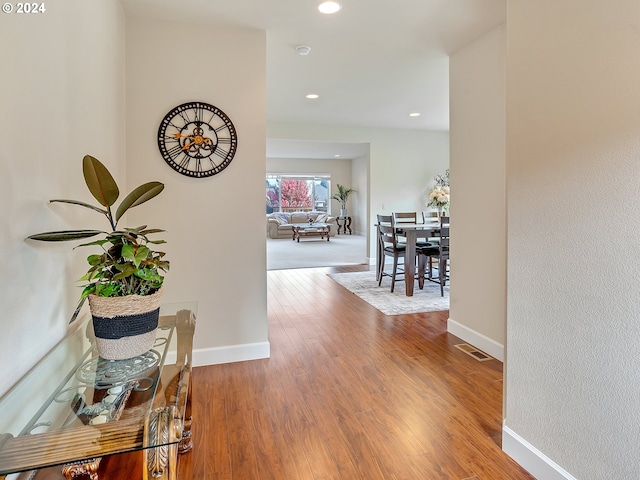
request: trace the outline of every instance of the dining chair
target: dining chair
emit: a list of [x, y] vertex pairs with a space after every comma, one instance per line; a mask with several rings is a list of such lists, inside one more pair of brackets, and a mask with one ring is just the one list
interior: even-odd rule
[[[439, 217], [437, 211], [422, 211], [422, 222], [426, 224], [432, 224], [439, 223]], [[429, 237], [427, 240], [428, 242], [437, 247], [439, 241], [438, 237]], [[430, 270], [432, 267], [431, 260], [429, 263]]]
[[422, 214], [422, 219], [423, 223], [428, 223], [439, 220], [438, 219], [438, 212], [436, 211], [423, 211]]
[[[390, 291], [393, 293], [396, 280], [403, 280], [404, 270], [398, 270], [399, 260], [403, 258], [403, 267], [404, 269], [406, 246], [398, 243], [395, 227], [379, 223], [378, 228], [381, 254], [381, 258], [378, 275], [378, 286], [381, 286], [382, 281], [385, 276], [391, 277], [391, 287]], [[393, 262], [392, 273], [384, 272], [386, 256], [393, 257]]]
[[[414, 224], [418, 223], [417, 218], [417, 212], [393, 212], [392, 215], [392, 225], [397, 229], [396, 232], [401, 232], [402, 226], [403, 223], [407, 223]], [[427, 239], [423, 240], [419, 240], [415, 243], [417, 248], [426, 248], [431, 247], [435, 244]], [[399, 241], [402, 243], [402, 240]]]
[[[440, 219], [440, 225], [438, 239], [439, 244], [437, 250], [434, 250], [429, 259], [430, 271], [427, 279], [440, 285], [441, 296], [444, 296], [444, 288], [449, 278], [449, 254], [450, 217], [446, 216], [442, 216]], [[437, 262], [438, 268], [438, 279], [434, 278], [431, 273], [431, 265], [434, 258]]]
[[392, 222], [392, 216], [390, 215], [377, 214], [377, 228], [376, 267], [376, 280], [379, 281], [381, 273], [383, 267], [384, 259], [383, 253], [384, 245], [382, 241], [381, 234], [379, 227], [381, 225], [391, 226]]
[[395, 224], [406, 223], [417, 223], [417, 212], [393, 212], [392, 215], [393, 221]]

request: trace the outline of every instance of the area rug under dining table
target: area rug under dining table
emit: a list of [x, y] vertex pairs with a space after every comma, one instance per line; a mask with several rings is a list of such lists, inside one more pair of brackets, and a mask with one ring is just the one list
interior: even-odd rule
[[440, 286], [436, 282], [425, 281], [424, 289], [414, 288], [414, 295], [408, 298], [405, 294], [403, 281], [397, 281], [394, 293], [390, 293], [390, 278], [384, 277], [381, 287], [376, 280], [374, 271], [354, 272], [328, 274], [332, 279], [386, 315], [397, 315], [414, 313], [449, 310], [449, 285], [445, 286], [443, 298], [440, 293]]

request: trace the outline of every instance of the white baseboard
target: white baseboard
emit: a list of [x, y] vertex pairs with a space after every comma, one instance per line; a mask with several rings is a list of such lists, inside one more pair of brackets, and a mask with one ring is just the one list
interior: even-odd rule
[[473, 330], [449, 318], [447, 325], [447, 331], [452, 334], [460, 338], [466, 342], [483, 351], [499, 361], [504, 362], [504, 346], [480, 333]]
[[259, 342], [261, 343], [244, 344], [193, 350], [193, 367], [218, 364], [229, 363], [259, 359], [270, 358], [270, 342]]
[[574, 477], [521, 437], [503, 423], [502, 436], [502, 449], [506, 453], [537, 479], [544, 480], [576, 480]]

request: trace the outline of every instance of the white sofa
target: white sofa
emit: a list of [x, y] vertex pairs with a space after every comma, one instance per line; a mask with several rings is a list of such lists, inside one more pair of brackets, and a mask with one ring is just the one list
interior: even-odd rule
[[336, 218], [328, 215], [324, 212], [309, 211], [311, 212], [293, 212], [289, 213], [283, 212], [277, 212], [266, 215], [267, 225], [267, 234], [268, 238], [277, 239], [284, 239], [282, 238], [292, 239], [292, 228], [291, 224], [296, 223], [308, 223], [310, 219], [316, 222], [330, 224], [330, 237], [337, 235], [337, 227]]

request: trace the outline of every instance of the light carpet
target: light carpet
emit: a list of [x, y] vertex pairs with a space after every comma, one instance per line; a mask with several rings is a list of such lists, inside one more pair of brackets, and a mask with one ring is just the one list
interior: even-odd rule
[[394, 293], [390, 293], [390, 277], [385, 277], [380, 288], [377, 283], [374, 271], [361, 272], [338, 273], [329, 275], [332, 279], [386, 315], [397, 315], [414, 313], [449, 310], [449, 285], [445, 286], [443, 298], [440, 294], [440, 286], [435, 282], [425, 281], [424, 289], [419, 289], [416, 282], [413, 296], [409, 297], [405, 295], [404, 281], [397, 281]]
[[366, 240], [364, 236], [358, 235], [337, 235], [328, 242], [317, 237], [302, 238], [299, 243], [290, 239], [267, 239], [267, 270], [277, 270], [297, 268], [327, 267], [345, 265], [354, 265], [367, 263], [366, 250]]

